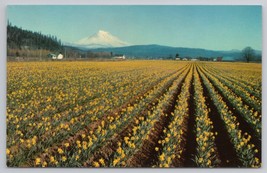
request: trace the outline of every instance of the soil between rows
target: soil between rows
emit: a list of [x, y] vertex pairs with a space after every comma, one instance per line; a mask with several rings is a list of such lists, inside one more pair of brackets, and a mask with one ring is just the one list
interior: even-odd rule
[[[163, 130], [168, 128], [169, 125], [172, 120], [171, 115], [174, 111], [176, 103], [177, 105], [178, 96], [181, 92], [182, 85], [186, 78], [189, 73], [191, 67], [190, 66], [188, 71], [179, 84], [173, 95], [171, 102], [164, 110], [158, 121], [157, 121], [152, 129], [154, 128], [154, 130], [151, 130], [150, 134], [147, 140], [144, 140], [140, 149], [131, 157], [127, 160], [126, 165], [130, 167], [150, 167], [154, 165], [158, 162], [158, 157], [162, 150], [162, 145], [158, 144], [158, 140], [162, 140], [166, 137], [164, 134]], [[155, 147], [159, 147], [159, 152], [155, 152]], [[167, 114], [167, 116], [164, 115]]]
[[[204, 84], [202, 76], [200, 78], [201, 83], [203, 87], [203, 94], [206, 100], [206, 101], [207, 106], [210, 111], [208, 115], [209, 117], [213, 123], [214, 127], [214, 131], [218, 133], [218, 134], [215, 138], [215, 143], [217, 147], [219, 155], [221, 162], [221, 167], [236, 167], [241, 166], [241, 163], [237, 156], [237, 154], [232, 143], [230, 142], [231, 140], [229, 136], [224, 122], [222, 118], [221, 118], [217, 108], [214, 103], [206, 85]], [[200, 72], [198, 67], [196, 71], [200, 74]]]
[[[93, 155], [93, 157], [89, 158], [89, 160], [84, 163], [84, 166], [89, 167], [91, 166], [93, 161], [95, 160], [99, 160], [101, 158], [107, 159], [108, 160], [114, 153], [118, 147], [118, 144], [116, 143], [123, 141], [124, 137], [133, 131], [132, 130], [132, 129], [134, 125], [134, 120], [132, 120], [128, 125], [115, 136], [114, 136], [109, 140], [107, 141], [105, 145], [97, 150]], [[155, 100], [148, 105], [137, 117], [144, 116], [142, 117], [146, 117], [149, 110], [151, 110], [152, 107], [157, 105], [159, 100], [156, 98], [158, 98], [164, 95], [167, 91], [166, 87], [167, 88], [170, 88], [173, 83], [175, 79], [173, 79], [165, 88], [159, 95], [159, 96], [155, 98]], [[154, 128], [160, 128], [161, 125], [156, 125], [158, 126]]]
[[239, 121], [239, 127], [242, 132], [246, 132], [251, 135], [251, 140], [249, 141], [255, 145], [255, 147], [260, 151], [257, 153], [255, 153], [255, 156], [259, 158], [260, 162], [261, 160], [261, 135], [259, 138], [259, 136], [251, 126], [253, 126], [247, 122], [244, 118], [242, 114], [240, 114], [234, 106], [223, 94], [215, 84], [214, 86], [214, 82], [207, 76], [207, 77], [212, 84], [215, 89], [221, 96], [223, 100], [226, 104], [229, 110], [236, 116], [237, 120], [238, 123]]

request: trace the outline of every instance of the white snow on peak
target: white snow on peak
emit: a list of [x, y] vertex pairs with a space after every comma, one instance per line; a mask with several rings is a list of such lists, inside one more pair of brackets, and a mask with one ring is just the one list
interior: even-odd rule
[[99, 35], [110, 35], [110, 33], [106, 31], [102, 30], [100, 30], [96, 33]]
[[76, 45], [89, 48], [99, 48], [116, 47], [121, 47], [130, 45], [130, 44], [119, 39], [118, 37], [114, 36], [108, 32], [103, 30], [99, 30], [98, 32], [88, 37], [83, 38], [74, 43], [76, 44]]

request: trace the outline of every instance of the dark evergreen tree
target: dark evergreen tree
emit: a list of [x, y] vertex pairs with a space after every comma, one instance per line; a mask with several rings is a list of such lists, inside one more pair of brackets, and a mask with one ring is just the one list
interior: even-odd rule
[[16, 26], [13, 26], [8, 20], [7, 31], [7, 48], [10, 49], [24, 49], [26, 48], [30, 50], [36, 50], [43, 49], [53, 51], [62, 51], [63, 49], [61, 42], [56, 36], [46, 35], [41, 34], [41, 32], [35, 32], [27, 30], [25, 30]]

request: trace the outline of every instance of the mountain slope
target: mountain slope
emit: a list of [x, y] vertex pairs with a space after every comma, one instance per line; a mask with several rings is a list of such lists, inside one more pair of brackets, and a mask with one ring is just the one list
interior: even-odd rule
[[115, 36], [114, 36], [108, 32], [101, 30], [100, 29], [97, 33], [89, 37], [83, 38], [79, 40], [76, 42], [75, 43], [76, 46], [86, 48], [103, 48], [118, 47], [129, 46], [129, 43], [125, 42], [121, 40]]

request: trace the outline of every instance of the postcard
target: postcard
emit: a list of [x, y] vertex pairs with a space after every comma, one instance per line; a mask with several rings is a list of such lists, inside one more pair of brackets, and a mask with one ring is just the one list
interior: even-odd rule
[[8, 5], [7, 10], [7, 53], [6, 140], [6, 167], [52, 167], [75, 168], [101, 167], [108, 168], [250, 168], [260, 168], [262, 163], [262, 7], [258, 5]]

